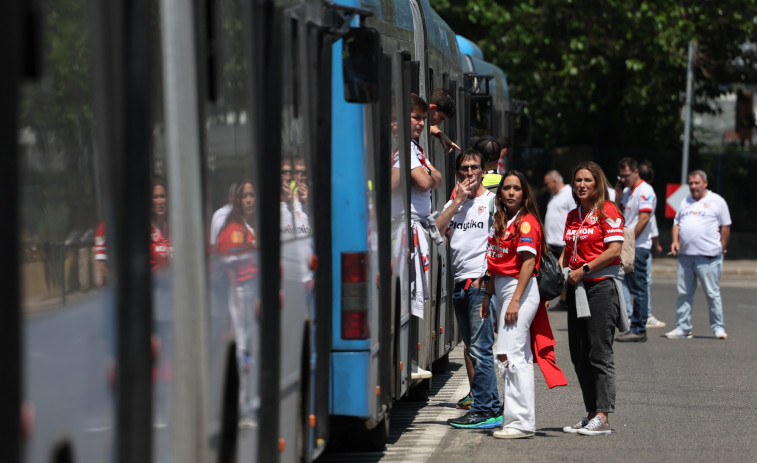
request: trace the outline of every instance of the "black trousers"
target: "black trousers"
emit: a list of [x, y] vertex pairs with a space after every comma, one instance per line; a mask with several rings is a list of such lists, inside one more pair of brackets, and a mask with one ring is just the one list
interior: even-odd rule
[[576, 314], [575, 297], [575, 287], [569, 285], [567, 293], [569, 344], [571, 358], [581, 388], [586, 411], [590, 413], [597, 412], [611, 413], [615, 411], [616, 390], [613, 345], [616, 324], [619, 313], [619, 296], [615, 283], [611, 278], [593, 282], [584, 281], [591, 314], [589, 318], [578, 319]]

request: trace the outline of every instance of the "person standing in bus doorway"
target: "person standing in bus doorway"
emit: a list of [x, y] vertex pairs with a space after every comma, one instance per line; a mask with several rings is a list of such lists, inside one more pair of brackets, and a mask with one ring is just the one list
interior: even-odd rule
[[[431, 211], [431, 190], [442, 186], [442, 175], [429, 161], [419, 143], [419, 138], [425, 127], [429, 105], [418, 94], [411, 94], [411, 103], [410, 126], [411, 134], [410, 171], [410, 200], [411, 236], [409, 241], [408, 277], [410, 281], [410, 313], [420, 318], [424, 318], [424, 301], [429, 298], [428, 277], [426, 273], [429, 268], [429, 252], [428, 237], [430, 232], [440, 241], [435, 221], [429, 218]], [[395, 150], [392, 157], [391, 183], [393, 192], [397, 192], [400, 187], [400, 157], [399, 150]], [[426, 379], [431, 377], [431, 373], [418, 367], [413, 361], [413, 379]], [[403, 211], [401, 195], [394, 193], [392, 212]], [[395, 243], [405, 242], [404, 234], [396, 237]], [[399, 234], [404, 233], [405, 228], [400, 226], [396, 229]]]
[[428, 115], [430, 125], [429, 130], [432, 135], [438, 138], [443, 147], [445, 154], [451, 154], [453, 149], [462, 150], [459, 146], [447, 137], [437, 126], [444, 121], [453, 117], [455, 113], [456, 107], [455, 101], [450, 91], [441, 87], [431, 91]]
[[454, 282], [453, 300], [456, 317], [467, 353], [473, 367], [470, 395], [472, 401], [469, 411], [461, 417], [447, 420], [452, 427], [480, 429], [502, 426], [501, 406], [497, 386], [492, 350], [494, 342], [493, 315], [483, 318], [479, 317], [479, 310], [485, 296], [485, 287], [488, 280], [486, 254], [490, 224], [489, 204], [494, 195], [482, 185], [484, 156], [475, 149], [469, 149], [458, 155], [456, 162], [457, 183], [455, 198], [447, 202], [441, 215], [437, 217], [436, 223], [441, 233], [448, 236]]

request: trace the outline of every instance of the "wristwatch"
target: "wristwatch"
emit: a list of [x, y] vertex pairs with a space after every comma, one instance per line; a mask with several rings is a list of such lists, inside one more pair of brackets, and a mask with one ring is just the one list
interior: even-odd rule
[[588, 263], [584, 263], [582, 267], [584, 274], [586, 274], [590, 273], [590, 267]]

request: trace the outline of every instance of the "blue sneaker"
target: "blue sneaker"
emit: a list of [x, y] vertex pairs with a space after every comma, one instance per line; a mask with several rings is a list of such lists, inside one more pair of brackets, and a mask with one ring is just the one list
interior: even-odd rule
[[448, 424], [456, 428], [473, 429], [488, 429], [500, 427], [502, 426], [502, 415], [494, 415], [490, 413], [469, 412], [464, 415], [458, 418], [450, 419], [448, 420]]
[[469, 410], [474, 403], [474, 399], [472, 395], [468, 394], [461, 399], [456, 403], [456, 408], [458, 409], [462, 409]]

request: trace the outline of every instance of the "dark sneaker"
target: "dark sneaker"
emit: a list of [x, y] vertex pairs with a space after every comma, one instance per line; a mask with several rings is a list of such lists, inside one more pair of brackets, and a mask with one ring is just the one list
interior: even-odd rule
[[594, 435], [603, 435], [610, 434], [612, 431], [609, 424], [605, 423], [601, 416], [597, 415], [585, 426], [577, 431], [578, 434], [591, 436]]
[[646, 332], [640, 333], [627, 332], [618, 335], [615, 340], [618, 342], [647, 342], [647, 337]]
[[489, 413], [483, 413], [469, 412], [459, 418], [449, 419], [448, 424], [456, 428], [475, 429], [487, 429], [501, 427], [502, 425], [502, 416], [498, 415], [494, 416]]
[[474, 399], [472, 395], [468, 394], [457, 402], [456, 404], [456, 408], [458, 409], [462, 409], [469, 410], [474, 403]]
[[562, 429], [565, 433], [577, 434], [579, 430], [583, 428], [589, 423], [589, 419], [587, 417], [583, 417], [580, 421], [575, 424], [571, 426], [567, 426]]

